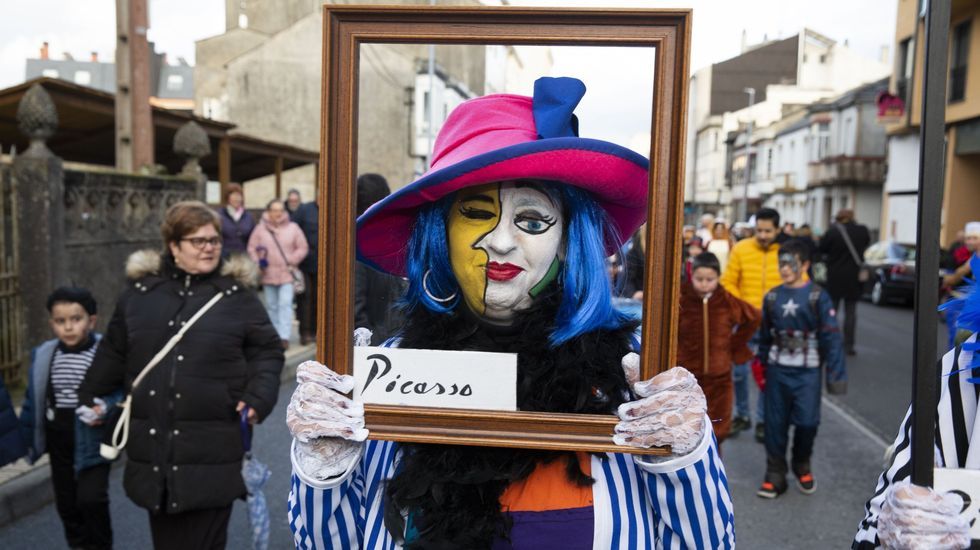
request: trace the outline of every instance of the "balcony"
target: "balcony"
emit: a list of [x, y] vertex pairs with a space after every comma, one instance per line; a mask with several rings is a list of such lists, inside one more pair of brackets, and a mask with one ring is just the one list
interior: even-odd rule
[[836, 157], [829, 157], [817, 162], [811, 162], [808, 166], [808, 187], [816, 187], [834, 185], [883, 185], [886, 174], [886, 161], [884, 157], [856, 157], [838, 156]]

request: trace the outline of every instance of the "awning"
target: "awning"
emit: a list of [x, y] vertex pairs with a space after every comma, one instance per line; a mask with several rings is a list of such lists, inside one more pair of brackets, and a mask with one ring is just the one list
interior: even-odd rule
[[[13, 145], [20, 152], [28, 147], [28, 139], [17, 128], [16, 111], [21, 98], [33, 84], [40, 83], [52, 98], [58, 113], [59, 122], [57, 131], [47, 142], [48, 147], [62, 160], [115, 167], [115, 95], [59, 79], [38, 78], [0, 91], [0, 148], [6, 152]], [[179, 173], [185, 160], [173, 152], [174, 133], [191, 119], [199, 124], [209, 138], [212, 153], [199, 161], [209, 179], [224, 183], [247, 181], [318, 162], [319, 153], [234, 132], [235, 125], [153, 106], [155, 162], [164, 166], [169, 174]]]

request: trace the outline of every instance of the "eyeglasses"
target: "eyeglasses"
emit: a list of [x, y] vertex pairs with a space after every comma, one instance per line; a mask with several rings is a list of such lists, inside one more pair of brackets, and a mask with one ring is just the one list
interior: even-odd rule
[[196, 250], [203, 250], [207, 244], [215, 248], [219, 248], [223, 245], [221, 237], [203, 238], [205, 237], [194, 237], [192, 238], [183, 238], [179, 240], [189, 242]]

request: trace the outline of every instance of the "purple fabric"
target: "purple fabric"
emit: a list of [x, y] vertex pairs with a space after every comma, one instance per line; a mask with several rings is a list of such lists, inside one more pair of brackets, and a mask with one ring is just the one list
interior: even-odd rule
[[232, 218], [225, 207], [220, 207], [218, 211], [221, 222], [221, 233], [223, 241], [222, 255], [226, 257], [230, 253], [245, 253], [249, 238], [256, 225], [255, 221], [251, 214], [246, 210], [237, 222]]
[[492, 550], [536, 550], [548, 548], [560, 548], [564, 550], [593, 549], [594, 527], [594, 507], [589, 507], [533, 512], [511, 512], [506, 514], [513, 520], [510, 542], [500, 539], [494, 541]]

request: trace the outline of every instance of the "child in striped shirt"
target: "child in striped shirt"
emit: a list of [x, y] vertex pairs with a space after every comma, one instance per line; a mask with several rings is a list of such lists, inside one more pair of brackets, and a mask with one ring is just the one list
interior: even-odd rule
[[23, 436], [29, 447], [29, 459], [34, 462], [47, 452], [50, 458], [51, 474], [57, 510], [62, 521], [69, 548], [112, 548], [112, 537], [108, 496], [108, 478], [111, 465], [99, 455], [104, 412], [122, 396], [116, 395], [97, 400], [97, 408], [79, 407], [77, 392], [95, 355], [101, 335], [93, 331], [97, 318], [97, 304], [91, 293], [83, 288], [62, 287], [55, 290], [47, 300], [51, 328], [56, 337], [43, 343], [32, 351], [28, 387], [20, 418]]

